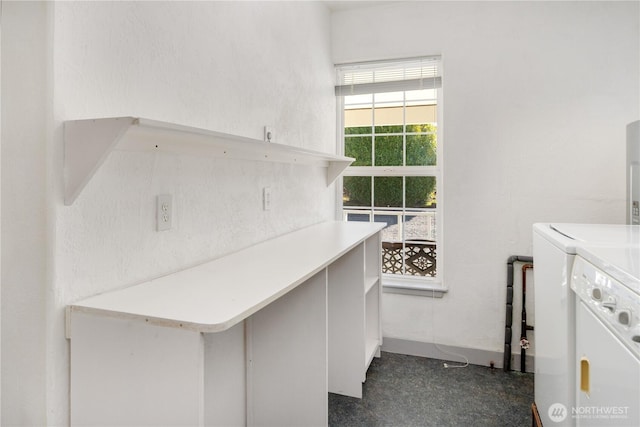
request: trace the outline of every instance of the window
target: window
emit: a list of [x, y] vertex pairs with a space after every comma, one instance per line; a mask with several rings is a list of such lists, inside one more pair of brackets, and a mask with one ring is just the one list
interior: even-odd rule
[[344, 172], [342, 188], [343, 218], [348, 221], [372, 221], [385, 223], [382, 252], [385, 287], [426, 289], [441, 283], [441, 274], [438, 269], [438, 249], [441, 243], [442, 182], [441, 177], [442, 157], [438, 123], [441, 89], [440, 60], [438, 56], [400, 61], [352, 64], [336, 66], [337, 80], [336, 93], [341, 114], [340, 146], [344, 155], [355, 158], [354, 163]]

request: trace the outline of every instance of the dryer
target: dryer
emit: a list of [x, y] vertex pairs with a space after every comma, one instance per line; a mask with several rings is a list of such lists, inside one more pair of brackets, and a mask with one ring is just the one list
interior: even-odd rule
[[578, 248], [578, 255], [575, 259], [571, 281], [571, 289], [576, 295], [576, 324], [574, 369], [576, 373], [575, 394], [575, 406], [567, 413], [579, 427], [587, 426], [600, 427], [626, 426], [633, 427], [640, 425], [640, 248], [585, 248]]
[[577, 248], [588, 245], [604, 245], [624, 247], [636, 246], [640, 245], [640, 227], [623, 225], [558, 224], [540, 223], [533, 226], [534, 283], [535, 289], [534, 301], [536, 346], [535, 351], [535, 400], [543, 425], [574, 426], [574, 420], [569, 417], [559, 422], [552, 414], [558, 404], [570, 409], [575, 406], [575, 395], [574, 391], [575, 377], [574, 361], [575, 355], [575, 296], [570, 290], [570, 279]]

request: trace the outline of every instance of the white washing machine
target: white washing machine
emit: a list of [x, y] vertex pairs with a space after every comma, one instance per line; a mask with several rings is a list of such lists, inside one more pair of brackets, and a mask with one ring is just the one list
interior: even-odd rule
[[536, 350], [535, 348], [535, 400], [543, 425], [554, 425], [570, 426], [575, 425], [571, 416], [561, 421], [550, 418], [556, 404], [560, 404], [567, 408], [575, 407], [575, 395], [574, 391], [575, 377], [574, 361], [575, 353], [575, 298], [570, 289], [570, 276], [577, 250], [580, 246], [599, 244], [629, 247], [640, 245], [640, 227], [623, 225], [549, 224], [534, 224], [533, 231], [534, 283], [535, 289], [534, 301]]
[[[570, 286], [576, 295], [576, 354], [574, 360], [576, 406], [567, 409], [566, 416], [574, 420], [576, 426], [594, 426], [603, 427], [622, 426], [635, 427], [640, 426], [640, 248], [585, 248], [579, 248], [574, 264]], [[564, 416], [562, 407], [551, 414], [558, 419]]]

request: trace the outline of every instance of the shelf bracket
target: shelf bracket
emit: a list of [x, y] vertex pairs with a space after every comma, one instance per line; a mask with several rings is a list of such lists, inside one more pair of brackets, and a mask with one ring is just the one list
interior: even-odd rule
[[329, 163], [327, 170], [327, 185], [329, 185], [335, 181], [342, 173], [354, 160], [349, 158], [348, 160], [334, 161]]
[[66, 121], [64, 125], [64, 138], [65, 144], [64, 157], [65, 205], [71, 205], [85, 186], [129, 128], [138, 119], [133, 117], [120, 117], [115, 119], [101, 119]]

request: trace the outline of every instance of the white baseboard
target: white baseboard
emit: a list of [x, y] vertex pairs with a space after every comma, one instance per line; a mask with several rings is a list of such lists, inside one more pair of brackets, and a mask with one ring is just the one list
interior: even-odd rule
[[[465, 363], [464, 357], [467, 358], [470, 364], [485, 366], [491, 366], [491, 362], [495, 368], [503, 369], [503, 353], [501, 352], [469, 348], [415, 341], [389, 337], [383, 337], [382, 351], [393, 353], [424, 357], [443, 360], [453, 363]], [[528, 353], [525, 358], [525, 370], [530, 373], [534, 372], [534, 357]], [[520, 371], [520, 354], [511, 354], [511, 369], [515, 371]]]

